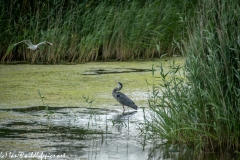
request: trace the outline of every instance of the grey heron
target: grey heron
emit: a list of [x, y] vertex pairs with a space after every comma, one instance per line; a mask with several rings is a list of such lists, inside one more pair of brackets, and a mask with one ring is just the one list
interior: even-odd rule
[[53, 44], [49, 42], [45, 41], [39, 43], [35, 45], [33, 44], [32, 43], [30, 40], [25, 40], [21, 41], [13, 45], [15, 46], [21, 43], [26, 43], [27, 44], [29, 49], [34, 50], [39, 50], [38, 46], [43, 44], [52, 46]]
[[120, 92], [119, 92], [123, 87], [122, 83], [118, 82], [118, 84], [117, 82], [118, 86], [114, 88], [112, 92], [112, 96], [121, 104], [122, 104], [124, 112], [125, 110], [124, 106], [127, 106], [132, 108], [136, 110], [138, 109], [138, 105], [137, 107], [134, 102], [124, 94]]

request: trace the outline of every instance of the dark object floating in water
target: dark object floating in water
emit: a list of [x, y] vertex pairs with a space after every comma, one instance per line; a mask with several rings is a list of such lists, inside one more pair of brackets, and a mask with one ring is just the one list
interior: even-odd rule
[[110, 110], [105, 108], [103, 109], [91, 107], [85, 107], [87, 108], [74, 106], [64, 107], [53, 107], [47, 106], [49, 107], [45, 106], [31, 106], [33, 107], [18, 108], [4, 109], [0, 109], [0, 111], [9, 111], [25, 113], [29, 112], [44, 111], [44, 110], [51, 111], [55, 111], [65, 109], [71, 109], [78, 108], [85, 111], [83, 112], [85, 113], [89, 113], [90, 109], [91, 111], [95, 110], [98, 111], [98, 114], [105, 114], [106, 111], [116, 112], [114, 110]]
[[34, 107], [19, 108], [5, 109], [0, 109], [0, 111], [7, 111], [22, 112], [27, 112], [34, 111], [49, 110], [57, 110], [67, 108], [80, 108], [78, 107], [51, 107], [47, 106], [49, 107], [43, 106], [32, 106]]
[[113, 69], [96, 69], [88, 70], [81, 74], [84, 75], [90, 75], [105, 74], [109, 74], [124, 73], [139, 72], [149, 72], [153, 70], [149, 69], [145, 69], [129, 68], [117, 68]]

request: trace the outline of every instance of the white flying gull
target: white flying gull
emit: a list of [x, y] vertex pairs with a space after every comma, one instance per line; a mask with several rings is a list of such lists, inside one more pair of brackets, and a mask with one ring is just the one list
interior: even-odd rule
[[39, 43], [35, 45], [33, 44], [32, 43], [30, 40], [25, 40], [21, 41], [13, 45], [15, 46], [19, 44], [24, 42], [25, 43], [27, 44], [29, 49], [34, 50], [39, 50], [38, 46], [43, 44], [52, 46], [53, 44], [49, 42], [46, 41], [42, 42]]

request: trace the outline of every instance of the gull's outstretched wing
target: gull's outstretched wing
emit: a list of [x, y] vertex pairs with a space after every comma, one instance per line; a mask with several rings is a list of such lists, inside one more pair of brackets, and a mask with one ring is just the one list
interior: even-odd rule
[[29, 46], [33, 46], [32, 42], [29, 40], [25, 40], [21, 41], [13, 45], [15, 46], [21, 43], [25, 43]]
[[43, 42], [41, 42], [36, 45], [38, 46], [43, 44], [52, 46], [53, 44], [49, 42], [45, 41]]

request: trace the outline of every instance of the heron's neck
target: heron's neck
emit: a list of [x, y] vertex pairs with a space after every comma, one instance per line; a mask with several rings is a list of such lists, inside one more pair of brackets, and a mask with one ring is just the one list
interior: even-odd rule
[[113, 90], [113, 92], [119, 91], [123, 88], [121, 87], [115, 87]]

